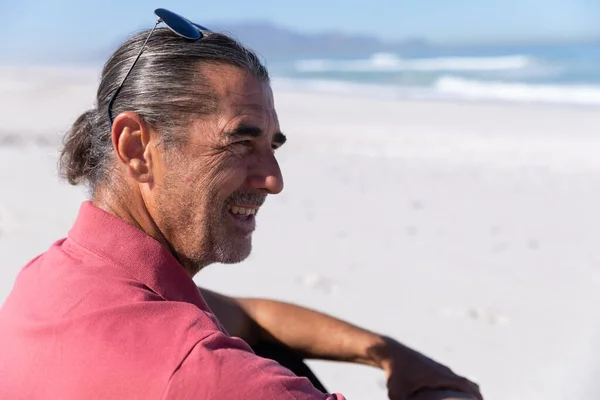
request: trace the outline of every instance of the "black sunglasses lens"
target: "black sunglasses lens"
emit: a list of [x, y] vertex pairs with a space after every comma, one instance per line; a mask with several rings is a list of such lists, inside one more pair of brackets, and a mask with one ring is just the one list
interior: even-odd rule
[[193, 25], [186, 19], [182, 17], [177, 14], [165, 9], [156, 9], [155, 14], [175, 33], [187, 39], [196, 40], [200, 39], [202, 35], [197, 28]]
[[203, 26], [193, 22], [191, 23], [197, 28], [202, 31], [209, 31], [210, 33], [210, 29], [207, 28]]

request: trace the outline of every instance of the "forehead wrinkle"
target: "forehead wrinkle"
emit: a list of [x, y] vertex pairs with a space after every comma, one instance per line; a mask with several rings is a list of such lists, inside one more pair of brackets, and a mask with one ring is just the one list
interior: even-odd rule
[[238, 110], [241, 109], [249, 109], [258, 110], [262, 112], [266, 111], [271, 112], [275, 112], [274, 101], [270, 87], [265, 88], [261, 82], [256, 89], [256, 85], [250, 85], [254, 90], [248, 90], [247, 84], [242, 87], [225, 87], [223, 93], [220, 94], [223, 103], [232, 109]]
[[256, 96], [251, 94], [247, 94], [240, 99], [232, 99], [228, 102], [227, 106], [232, 110], [234, 114], [244, 114], [248, 113], [253, 114], [267, 114], [271, 117], [275, 116], [276, 114], [274, 103], [270, 98], [266, 98], [263, 96]]
[[223, 123], [222, 127], [222, 131], [234, 131], [239, 128], [256, 128], [262, 130], [264, 135], [269, 131], [279, 131], [279, 122], [275, 110], [271, 108], [267, 109], [262, 105], [254, 104], [250, 105], [240, 106], [236, 109], [232, 109], [230, 115], [224, 115], [222, 119]]

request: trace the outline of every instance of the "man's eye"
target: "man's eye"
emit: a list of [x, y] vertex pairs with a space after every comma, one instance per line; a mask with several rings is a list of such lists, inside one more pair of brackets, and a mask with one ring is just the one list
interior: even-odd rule
[[241, 141], [235, 142], [236, 145], [248, 146], [252, 146], [252, 141], [250, 140], [243, 140]]

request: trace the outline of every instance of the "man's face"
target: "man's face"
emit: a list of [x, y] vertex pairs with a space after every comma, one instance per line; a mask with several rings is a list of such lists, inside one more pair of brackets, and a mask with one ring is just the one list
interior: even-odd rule
[[158, 227], [182, 262], [197, 270], [213, 262], [234, 263], [244, 260], [251, 252], [251, 235], [255, 228], [255, 218], [267, 195], [280, 193], [283, 188], [282, 175], [274, 154], [275, 149], [285, 142], [285, 137], [280, 131], [271, 88], [268, 83], [261, 82], [234, 67], [218, 67], [205, 70], [206, 75], [220, 98], [220, 111], [215, 115], [199, 118], [192, 123], [187, 132], [180, 132], [187, 137], [187, 142], [180, 148], [167, 151], [163, 163], [155, 169], [155, 185], [152, 191], [154, 209], [152, 213]]

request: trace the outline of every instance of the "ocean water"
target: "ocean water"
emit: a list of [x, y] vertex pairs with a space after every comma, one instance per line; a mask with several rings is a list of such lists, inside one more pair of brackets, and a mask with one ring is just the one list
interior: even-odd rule
[[550, 44], [534, 46], [511, 46], [479, 48], [433, 48], [407, 53], [374, 53], [342, 58], [312, 57], [268, 60], [269, 68], [274, 78], [274, 84], [279, 87], [303, 90], [395, 98], [466, 100], [558, 104], [600, 107], [600, 42], [593, 44]]

